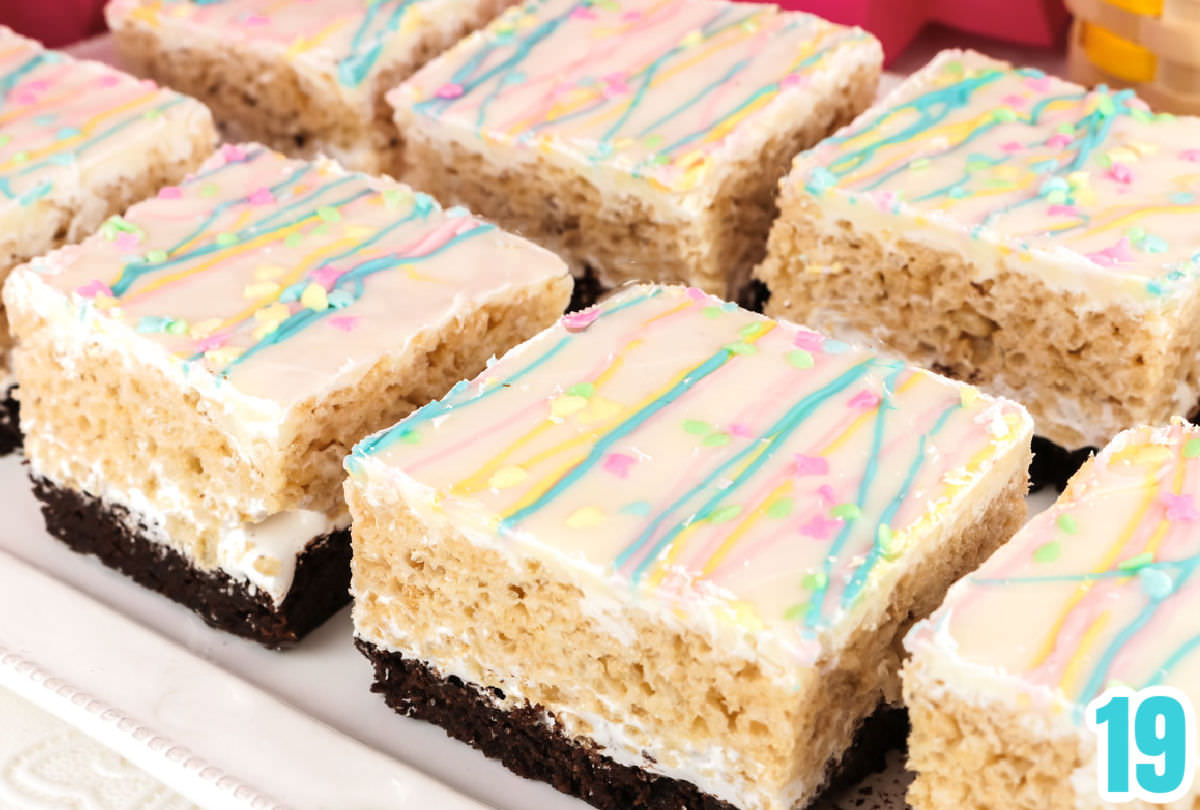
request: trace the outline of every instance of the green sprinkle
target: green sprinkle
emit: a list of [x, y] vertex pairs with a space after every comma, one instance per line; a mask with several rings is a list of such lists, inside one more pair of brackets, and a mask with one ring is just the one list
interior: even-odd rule
[[757, 348], [752, 344], [747, 343], [743, 341], [740, 341], [726, 346], [726, 349], [735, 354], [740, 355], [752, 355], [757, 353]]
[[316, 210], [319, 218], [326, 222], [340, 222], [341, 216], [338, 210], [331, 206], [322, 206]]
[[804, 575], [801, 586], [810, 591], [818, 590], [825, 587], [828, 580], [826, 575], [822, 572], [813, 572]]
[[143, 113], [143, 118], [147, 120], [156, 120], [162, 117], [162, 113], [161, 110], [153, 109]]
[[177, 335], [184, 335], [190, 330], [186, 321], [178, 319], [173, 319], [166, 325], [165, 330], [168, 334]]
[[997, 122], [1010, 122], [1016, 120], [1018, 116], [1015, 111], [1008, 107], [1001, 107], [992, 112], [992, 119]]
[[811, 368], [814, 364], [814, 360], [810, 352], [802, 349], [796, 349], [788, 352], [787, 359], [789, 364], [796, 368], [803, 369]]
[[1153, 563], [1154, 561], [1154, 556], [1152, 552], [1144, 552], [1118, 563], [1119, 570], [1126, 571], [1137, 571]]
[[643, 144], [645, 148], [653, 150], [656, 149], [664, 143], [663, 136], [659, 134], [652, 134], [647, 136], [643, 140]]
[[720, 523], [727, 522], [737, 517], [742, 512], [742, 506], [735, 504], [731, 504], [719, 508], [710, 513], [708, 520], [713, 523]]
[[567, 390], [567, 394], [581, 397], [588, 399], [594, 395], [595, 391], [595, 385], [591, 382], [581, 382], [572, 386]]
[[1044, 564], [1055, 562], [1060, 558], [1062, 551], [1061, 543], [1057, 541], [1052, 541], [1041, 546], [1035, 550], [1033, 557], [1035, 562]]
[[1078, 522], [1074, 517], [1068, 514], [1064, 514], [1059, 516], [1057, 523], [1058, 528], [1065, 533], [1070, 534], [1076, 534], [1078, 530]]
[[756, 321], [746, 325], [739, 330], [739, 334], [748, 338], [756, 336], [762, 332], [765, 328], [765, 324]]
[[168, 255], [166, 251], [159, 249], [148, 251], [145, 258], [148, 263], [159, 264], [164, 262], [168, 259]]
[[16, 163], [26, 163], [29, 159], [29, 152], [22, 150], [13, 155], [12, 161]]
[[311, 230], [310, 234], [314, 236], [326, 236], [330, 231], [330, 224], [326, 222], [322, 222]]
[[861, 516], [861, 510], [856, 504], [850, 503], [846, 503], [835, 506], [830, 513], [836, 518], [847, 520], [854, 520]]
[[217, 195], [219, 191], [218, 186], [212, 183], [208, 183], [200, 187], [199, 192], [200, 196], [207, 197], [212, 197]]
[[785, 620], [794, 622], [803, 620], [807, 614], [808, 608], [808, 604], [802, 602], [793, 604], [786, 609], [783, 615]]
[[931, 160], [927, 158], [921, 158], [910, 161], [908, 168], [912, 170], [922, 170], [928, 168], [931, 164]]
[[683, 421], [683, 427], [686, 432], [690, 434], [697, 435], [706, 436], [714, 432], [714, 428], [709, 423], [699, 420], [688, 419]]
[[707, 318], [713, 319], [719, 317], [723, 311], [719, 308], [721, 307], [711, 305], [706, 307], [702, 311], [702, 315]]
[[722, 432], [715, 432], [705, 437], [702, 443], [705, 446], [722, 446], [726, 445], [730, 442], [731, 438], [729, 434]]
[[1097, 105], [1097, 111], [1106, 117], [1111, 116], [1115, 113], [1115, 106], [1111, 97], [1107, 95], [1101, 95], [1098, 100]]
[[299, 246], [303, 239], [303, 235], [297, 232], [292, 232], [284, 238], [285, 247], [292, 248]]
[[0, 134], [0, 147], [6, 146], [12, 141], [12, 136], [7, 134]]
[[944, 70], [947, 74], [958, 75], [962, 75], [965, 69], [962, 61], [958, 60], [953, 60], [945, 63]]
[[216, 238], [216, 242], [219, 246], [228, 247], [238, 243], [238, 237], [231, 233], [219, 233]]
[[414, 430], [406, 429], [397, 435], [397, 440], [404, 444], [416, 444], [420, 443], [420, 437]]
[[1200, 438], [1190, 438], [1185, 444], [1183, 450], [1183, 454], [1185, 458], [1193, 458], [1200, 457]]
[[771, 502], [766, 511], [767, 516], [772, 519], [782, 519], [787, 517], [792, 513], [794, 506], [794, 500], [790, 497], [784, 496], [775, 499]]

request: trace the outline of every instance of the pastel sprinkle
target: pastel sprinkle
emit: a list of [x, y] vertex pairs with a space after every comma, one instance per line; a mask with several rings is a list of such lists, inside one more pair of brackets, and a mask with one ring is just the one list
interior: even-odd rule
[[688, 434], [706, 436], [714, 432], [715, 428], [707, 422], [691, 419], [683, 421], [683, 428]]
[[788, 517], [792, 512], [794, 508], [794, 499], [785, 496], [774, 499], [767, 508], [766, 513], [767, 517], [771, 519], [782, 519]]
[[1183, 456], [1190, 459], [1200, 457], [1200, 438], [1191, 438], [1184, 444], [1183, 451]]
[[435, 93], [436, 98], [444, 100], [452, 100], [457, 99], [464, 95], [465, 90], [462, 85], [455, 83], [447, 83], [439, 87]]
[[340, 212], [334, 207], [330, 206], [322, 206], [317, 209], [317, 216], [326, 223], [334, 223], [340, 221], [341, 217]]
[[860, 507], [852, 503], [845, 503], [834, 507], [830, 512], [834, 517], [846, 520], [855, 520], [861, 516], [861, 511]]
[[551, 404], [551, 417], [560, 420], [585, 409], [588, 404], [588, 399], [579, 396], [569, 395], [555, 397]]
[[503, 489], [512, 487], [520, 484], [528, 478], [528, 473], [523, 467], [516, 465], [508, 465], [497, 470], [490, 478], [488, 484], [492, 489]]
[[1052, 541], [1039, 546], [1034, 552], [1033, 557], [1034, 561], [1040, 564], [1045, 564], [1052, 563], [1060, 559], [1062, 552], [1062, 544], [1057, 541]]
[[813, 591], [825, 588], [828, 583], [828, 576], [822, 572], [811, 572], [804, 575], [801, 581], [802, 587], [809, 591]]
[[568, 332], [576, 333], [584, 331], [600, 317], [600, 311], [597, 307], [590, 309], [564, 315], [561, 319], [561, 323]]
[[1060, 530], [1067, 534], [1076, 534], [1078, 531], [1078, 522], [1072, 515], [1066, 514], [1061, 514], [1057, 519], [1056, 524]]
[[1168, 493], [1161, 496], [1161, 501], [1164, 507], [1166, 518], [1171, 521], [1182, 522], [1193, 522], [1200, 519], [1200, 513], [1197, 509], [1194, 499], [1188, 495], [1176, 495]]
[[1143, 552], [1119, 563], [1118, 569], [1124, 571], [1137, 571], [1154, 563], [1154, 555], [1150, 552]]
[[576, 510], [566, 519], [566, 525], [570, 528], [590, 528], [598, 526], [604, 523], [605, 519], [605, 515], [603, 511], [597, 507], [593, 506], [586, 506]]
[[627, 477], [630, 469], [638, 460], [633, 456], [625, 453], [610, 453], [605, 458], [603, 465], [603, 469], [608, 472], [619, 477], [623, 478]]
[[353, 332], [359, 325], [360, 319], [355, 316], [336, 316], [329, 319], [329, 324], [334, 328], [340, 331], [348, 333]]
[[1154, 600], [1161, 600], [1171, 596], [1175, 588], [1175, 584], [1171, 576], [1162, 570], [1155, 568], [1144, 568], [1137, 573], [1143, 591]]
[[829, 540], [839, 528], [843, 525], [843, 521], [836, 519], [829, 519], [819, 515], [813, 517], [798, 529], [802, 535], [818, 540]]
[[731, 440], [730, 434], [722, 432], [715, 432], [703, 438], [702, 445], [710, 447], [727, 445]]
[[649, 514], [651, 510], [651, 505], [646, 501], [635, 501], [619, 509], [621, 513], [636, 516], [644, 516]]
[[799, 349], [790, 351], [787, 355], [787, 360], [789, 364], [798, 369], [806, 369], [811, 368], [814, 364], [814, 359], [811, 353], [805, 350]]
[[300, 299], [300, 303], [305, 307], [314, 311], [324, 311], [329, 307], [327, 290], [319, 284], [311, 283], [305, 287]]
[[827, 458], [820, 456], [814, 456], [803, 454], [797, 454], [795, 457], [793, 468], [796, 475], [800, 476], [815, 475], [826, 475], [829, 470], [829, 464]]
[[717, 524], [730, 521], [737, 517], [742, 511], [742, 506], [735, 504], [731, 504], [718, 508], [710, 513], [708, 517], [709, 522]]

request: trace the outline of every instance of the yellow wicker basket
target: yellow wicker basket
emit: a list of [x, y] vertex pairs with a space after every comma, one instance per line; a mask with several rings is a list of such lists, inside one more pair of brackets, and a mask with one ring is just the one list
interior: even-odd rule
[[1200, 114], [1200, 0], [1066, 0], [1076, 17], [1071, 33], [1069, 49], [1069, 70], [1075, 80], [1088, 85], [1105, 83], [1111, 86], [1134, 87], [1140, 96], [1157, 109], [1174, 112]]

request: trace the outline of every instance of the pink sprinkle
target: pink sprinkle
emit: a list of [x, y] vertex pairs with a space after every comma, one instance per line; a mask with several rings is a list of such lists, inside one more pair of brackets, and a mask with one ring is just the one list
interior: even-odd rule
[[354, 331], [357, 327], [359, 322], [359, 318], [355, 316], [335, 316], [328, 319], [330, 325], [339, 330], [347, 333]]
[[825, 505], [831, 506], [835, 503], [836, 495], [831, 485], [825, 484], [818, 488], [817, 493]]
[[1191, 148], [1180, 151], [1180, 158], [1189, 162], [1200, 162], [1200, 149], [1194, 148]]
[[1075, 206], [1069, 205], [1055, 204], [1048, 207], [1048, 214], [1051, 216], [1064, 216], [1075, 217], [1079, 215], [1079, 211]]
[[1181, 495], [1165, 494], [1160, 498], [1165, 508], [1167, 519], [1171, 521], [1193, 522], [1200, 519], [1200, 513], [1197, 509], [1194, 501], [1191, 496]]
[[447, 83], [439, 87], [435, 94], [437, 98], [445, 100], [451, 100], [459, 98], [465, 93], [464, 89], [461, 84], [453, 83]]
[[729, 432], [731, 435], [743, 438], [749, 438], [753, 436], [753, 433], [748, 426], [742, 423], [732, 423], [729, 427]]
[[248, 202], [253, 205], [270, 205], [275, 202], [275, 198], [272, 192], [267, 188], [263, 187], [253, 192], [248, 198]]
[[561, 321], [565, 329], [569, 332], [581, 332], [585, 330], [600, 317], [600, 313], [597, 307], [569, 314], [563, 316]]
[[898, 198], [895, 192], [889, 190], [869, 192], [875, 201], [880, 210], [885, 213], [891, 212], [896, 206], [898, 202]]
[[103, 87], [112, 87], [118, 85], [121, 80], [119, 76], [113, 75], [104, 75], [98, 80], [98, 84]]
[[324, 287], [327, 291], [331, 290], [336, 282], [345, 272], [330, 265], [325, 265], [310, 273], [310, 279], [311, 281]]
[[794, 471], [796, 475], [824, 475], [828, 473], [829, 469], [828, 459], [820, 456], [813, 456], [802, 454], [796, 454], [794, 464]]
[[1118, 182], [1127, 185], [1133, 181], [1133, 173], [1129, 167], [1120, 163], [1113, 163], [1107, 174], [1107, 176]]
[[628, 22], [639, 20], [643, 17], [642, 12], [634, 10], [635, 11], [627, 11], [621, 15], [621, 20]]
[[123, 232], [116, 237], [115, 244], [117, 249], [124, 253], [133, 253], [137, 251], [139, 246], [139, 241], [137, 235], [127, 232]]
[[831, 519], [819, 515], [814, 517], [800, 528], [800, 533], [809, 537], [820, 540], [829, 540], [834, 534], [842, 526], [843, 521], [836, 519]]
[[1025, 81], [1025, 85], [1036, 92], [1044, 92], [1048, 90], [1050, 86], [1050, 80], [1048, 76], [1042, 76], [1038, 77], [1027, 77]]
[[638, 460], [633, 456], [621, 453], [611, 453], [605, 459], [602, 466], [604, 470], [622, 478], [627, 477], [630, 467]]
[[33, 92], [43, 92], [48, 89], [50, 85], [48, 81], [49, 80], [40, 79], [36, 80], [30, 81], [23, 86], [27, 89]]
[[1100, 251], [1088, 254], [1088, 258], [1094, 263], [1103, 266], [1111, 266], [1121, 263], [1133, 261], [1133, 257], [1130, 240], [1126, 237], [1122, 237], [1117, 243]]
[[1002, 102], [1006, 105], [1014, 107], [1019, 107], [1024, 106], [1027, 100], [1026, 97], [1016, 94], [1009, 94], [1002, 99]]
[[590, 7], [582, 6], [577, 6], [571, 11], [570, 16], [571, 18], [584, 20], [593, 20], [597, 19], [597, 15], [592, 11]]
[[174, 186], [168, 186], [161, 189], [158, 194], [158, 197], [162, 199], [179, 199], [183, 197], [183, 192], [181, 188]]
[[881, 401], [881, 397], [873, 392], [864, 390], [855, 395], [848, 403], [849, 407], [863, 409], [872, 409], [878, 406]]
[[710, 303], [710, 299], [708, 295], [698, 288], [688, 286], [687, 291], [688, 296], [694, 301], [700, 303]]
[[1070, 145], [1073, 141], [1072, 137], [1064, 133], [1057, 133], [1046, 140], [1046, 145], [1053, 148], [1061, 148]]
[[610, 98], [626, 94], [630, 92], [630, 88], [623, 73], [614, 73], [601, 78], [604, 85], [603, 93], [606, 98]]
[[1021, 143], [1014, 141], [1010, 141], [1001, 145], [1001, 150], [1011, 153], [1018, 152], [1024, 148]]
[[101, 294], [114, 298], [111, 288], [104, 284], [98, 280], [94, 280], [76, 289], [76, 293], [85, 298], [94, 298]]
[[247, 156], [245, 151], [240, 147], [234, 144], [226, 144], [221, 147], [220, 154], [226, 163], [239, 162], [245, 160]]
[[204, 353], [224, 347], [231, 336], [227, 333], [216, 333], [206, 338], [196, 341], [196, 352]]
[[793, 342], [795, 346], [810, 351], [819, 351], [825, 339], [820, 334], [805, 330], [801, 330], [796, 333]]
[[796, 73], [792, 73], [783, 78], [780, 83], [781, 88], [787, 89], [806, 86], [808, 83], [808, 78], [802, 74]]
[[22, 90], [16, 90], [9, 97], [14, 104], [21, 105], [32, 105], [37, 103], [37, 95], [31, 92]]
[[271, 21], [269, 17], [259, 14], [251, 14], [246, 17], [244, 21], [245, 25], [250, 26], [260, 26], [269, 25]]

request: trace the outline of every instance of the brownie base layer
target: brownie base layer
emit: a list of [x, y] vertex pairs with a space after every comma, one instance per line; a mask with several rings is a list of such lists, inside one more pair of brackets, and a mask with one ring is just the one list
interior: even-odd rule
[[[388, 705], [399, 714], [430, 722], [443, 728], [449, 736], [471, 745], [518, 775], [546, 782], [562, 792], [580, 798], [602, 810], [633, 810], [640, 807], [679, 810], [737, 810], [734, 806], [700, 790], [696, 785], [617, 763], [597, 750], [566, 735], [561, 726], [539, 706], [528, 706], [506, 711], [495, 704], [505, 696], [496, 688], [489, 693], [456, 677], [444, 677], [427, 664], [378, 647], [362, 638], [355, 638], [356, 647], [371, 661], [375, 672], [372, 691], [382, 695]], [[859, 730], [855, 744], [829, 779], [826, 793], [833, 795], [885, 766], [887, 752], [904, 744], [909, 729], [905, 712], [887, 708], [866, 721]]]
[[350, 530], [327, 534], [312, 540], [298, 558], [292, 586], [282, 603], [276, 604], [269, 595], [221, 571], [199, 570], [181, 553], [145, 536], [145, 528], [122, 507], [108, 505], [85, 493], [57, 486], [43, 478], [31, 476], [49, 533], [79, 553], [90, 554], [144, 586], [188, 607], [215, 628], [276, 648], [295, 643], [350, 602]]
[[19, 404], [13, 395], [15, 389], [10, 389], [0, 395], [0, 457], [13, 453], [22, 448], [23, 438], [19, 426]]

